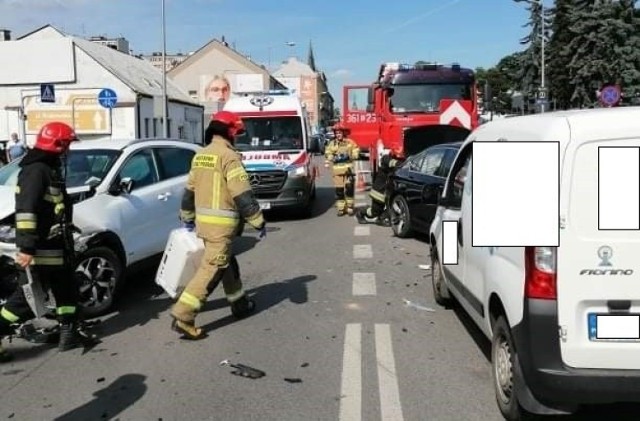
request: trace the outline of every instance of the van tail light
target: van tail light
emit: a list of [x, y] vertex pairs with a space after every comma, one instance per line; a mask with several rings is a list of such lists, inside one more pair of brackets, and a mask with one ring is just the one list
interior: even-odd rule
[[557, 300], [557, 275], [556, 268], [557, 256], [555, 247], [525, 247], [525, 269], [526, 273], [525, 284], [525, 298], [553, 300]]

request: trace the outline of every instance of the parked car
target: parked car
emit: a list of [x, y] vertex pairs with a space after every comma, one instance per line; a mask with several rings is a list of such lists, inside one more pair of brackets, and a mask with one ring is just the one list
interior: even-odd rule
[[387, 187], [388, 206], [392, 223], [392, 229], [395, 235], [401, 238], [409, 237], [414, 231], [419, 233], [428, 234], [431, 223], [436, 211], [436, 205], [426, 203], [423, 194], [426, 186], [443, 186], [447, 175], [454, 158], [462, 142], [456, 142], [432, 146], [408, 158], [393, 174], [389, 179]]
[[[491, 342], [492, 380], [499, 409], [507, 420], [519, 420], [528, 413], [547, 414], [574, 412], [579, 406], [620, 402], [640, 402], [640, 288], [638, 282], [640, 246], [637, 206], [635, 216], [628, 211], [633, 205], [613, 204], [603, 194], [625, 201], [637, 199], [637, 190], [640, 106], [602, 109], [587, 109], [516, 117], [489, 122], [476, 129], [460, 148], [441, 195], [433, 188], [430, 204], [440, 203], [430, 231], [433, 291], [436, 302], [445, 305], [454, 298]], [[546, 166], [536, 159], [536, 169], [517, 171], [500, 166], [500, 160], [490, 163], [506, 174], [513, 189], [521, 187], [530, 199], [521, 206], [551, 203], [552, 215], [549, 219], [540, 212], [538, 220], [521, 220], [522, 227], [545, 219], [555, 240], [517, 240], [522, 233], [512, 221], [513, 191], [502, 191], [504, 202], [496, 201], [494, 213], [483, 204], [483, 212], [504, 216], [492, 226], [483, 221], [483, 232], [512, 237], [508, 244], [485, 244], [498, 239], [473, 240], [472, 232], [476, 209], [472, 210], [473, 196], [483, 189], [473, 180], [474, 150], [481, 142], [508, 143], [545, 144], [558, 153], [559, 163]], [[554, 196], [558, 190], [541, 179], [544, 171], [559, 175], [559, 210], [553, 211], [558, 202], [541, 197], [545, 190]], [[616, 225], [628, 221], [629, 226], [601, 227], [602, 213], [608, 210]], [[458, 230], [451, 229], [452, 239], [443, 239], [443, 221], [458, 221]], [[501, 159], [525, 161], [532, 158], [520, 152]], [[545, 230], [545, 226], [529, 228], [530, 236]], [[605, 176], [604, 155], [606, 150], [610, 163]], [[449, 251], [446, 265], [443, 258], [444, 243]], [[613, 167], [619, 175], [610, 175]], [[545, 244], [524, 244], [531, 241]], [[615, 151], [615, 162], [610, 158]]]
[[[179, 211], [182, 194], [192, 158], [201, 146], [178, 140], [146, 139], [142, 140], [100, 140], [82, 141], [73, 143], [67, 158], [67, 188], [75, 203], [73, 223], [83, 231], [76, 239], [76, 248], [80, 251], [76, 271], [80, 283], [82, 305], [88, 317], [104, 314], [110, 308], [117, 293], [122, 285], [126, 270], [135, 264], [162, 253], [171, 230], [179, 226]], [[19, 159], [0, 169], [0, 250], [15, 248], [14, 211], [14, 193], [19, 171]]]

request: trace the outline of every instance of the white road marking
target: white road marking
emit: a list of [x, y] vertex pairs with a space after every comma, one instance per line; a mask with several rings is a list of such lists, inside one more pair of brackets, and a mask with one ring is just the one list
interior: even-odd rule
[[390, 326], [387, 324], [375, 324], [375, 341], [380, 399], [381, 420], [386, 420], [403, 421], [403, 416], [396, 370], [392, 344]]
[[362, 421], [362, 374], [361, 331], [361, 324], [346, 324], [343, 361], [340, 408], [339, 421]]
[[353, 296], [370, 295], [376, 295], [376, 282], [375, 273], [353, 273]]
[[370, 234], [370, 227], [368, 226], [357, 226], [355, 227], [354, 228], [354, 236], [369, 236]]
[[372, 258], [373, 256], [372, 246], [370, 244], [367, 244], [363, 245], [354, 245], [353, 248], [353, 256], [355, 259], [359, 259]]
[[364, 208], [368, 206], [368, 203], [366, 202], [355, 202], [354, 207], [357, 208]]

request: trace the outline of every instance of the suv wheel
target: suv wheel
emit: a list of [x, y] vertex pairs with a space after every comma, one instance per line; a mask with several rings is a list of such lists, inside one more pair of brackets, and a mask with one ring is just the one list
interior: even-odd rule
[[409, 207], [404, 197], [398, 195], [393, 197], [390, 204], [390, 209], [392, 228], [395, 235], [400, 238], [406, 238], [410, 236], [412, 229], [411, 227]]
[[437, 304], [445, 307], [449, 307], [452, 301], [447, 287], [444, 281], [442, 273], [442, 269], [440, 265], [436, 249], [434, 247], [431, 257], [431, 273], [433, 292], [434, 298]]
[[491, 355], [492, 371], [492, 376], [497, 403], [500, 411], [506, 420], [513, 421], [519, 421], [531, 418], [530, 414], [523, 409], [519, 404], [514, 384], [514, 365], [517, 358], [510, 329], [504, 316], [499, 316], [493, 327], [493, 334]]
[[80, 298], [80, 304], [83, 314], [87, 319], [105, 314], [111, 307], [114, 301], [115, 296], [121, 283], [121, 279], [123, 275], [123, 265], [120, 259], [113, 250], [104, 246], [99, 246], [88, 250], [79, 257], [75, 272], [76, 278], [79, 284]]

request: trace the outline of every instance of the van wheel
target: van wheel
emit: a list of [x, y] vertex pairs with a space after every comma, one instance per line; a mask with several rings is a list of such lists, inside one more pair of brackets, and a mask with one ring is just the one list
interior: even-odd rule
[[513, 366], [516, 359], [516, 352], [509, 327], [504, 316], [499, 316], [493, 327], [492, 350], [491, 349], [492, 377], [497, 403], [500, 411], [505, 419], [509, 421], [520, 421], [530, 419], [531, 415], [522, 408], [519, 404], [514, 385], [514, 371]]
[[408, 238], [410, 235], [412, 230], [411, 225], [411, 220], [409, 207], [404, 197], [398, 195], [393, 197], [390, 204], [390, 209], [392, 228], [395, 235], [400, 238]]
[[116, 295], [122, 283], [123, 271], [123, 264], [114, 251], [107, 247], [103, 246], [91, 248], [79, 256], [74, 275], [79, 285], [80, 297], [80, 305], [83, 316], [87, 318], [92, 318], [105, 314], [112, 307]]
[[431, 273], [433, 292], [434, 298], [437, 304], [446, 307], [450, 307], [452, 303], [448, 289], [444, 281], [442, 273], [442, 269], [440, 265], [436, 249], [435, 248], [431, 256]]

